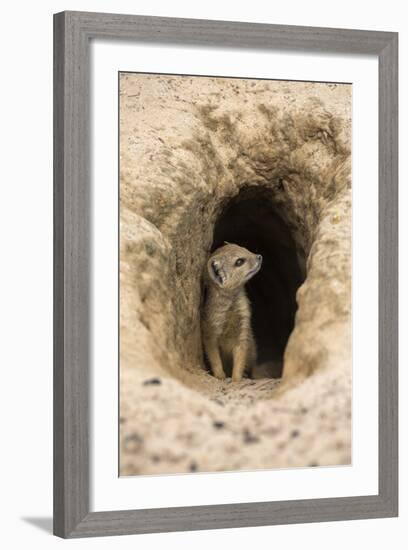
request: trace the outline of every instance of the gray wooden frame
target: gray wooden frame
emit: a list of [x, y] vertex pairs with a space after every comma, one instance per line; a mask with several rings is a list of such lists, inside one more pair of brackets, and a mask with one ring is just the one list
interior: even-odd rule
[[[77, 12], [63, 12], [54, 16], [54, 345], [54, 533], [62, 537], [76, 537], [221, 528], [387, 517], [397, 516], [398, 502], [397, 305], [397, 187], [398, 33], [304, 27]], [[379, 495], [354, 497], [118, 511], [91, 512], [89, 504], [89, 339], [90, 259], [89, 108], [89, 43], [92, 38], [124, 39], [165, 44], [173, 43], [222, 47], [299, 50], [348, 54], [369, 54], [378, 56], [379, 69]]]

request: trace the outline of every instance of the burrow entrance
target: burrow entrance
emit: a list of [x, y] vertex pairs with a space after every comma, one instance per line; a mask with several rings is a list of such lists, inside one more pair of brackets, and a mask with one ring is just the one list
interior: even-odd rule
[[282, 373], [284, 351], [290, 334], [293, 330], [297, 306], [296, 301], [296, 291], [305, 279], [304, 259], [303, 252], [296, 245], [289, 227], [277, 210], [271, 199], [270, 192], [254, 187], [243, 190], [226, 204], [215, 225], [212, 251], [227, 242], [235, 243], [263, 256], [262, 270], [247, 284], [247, 292], [252, 305], [252, 323], [258, 351], [258, 365], [256, 370], [260, 377], [280, 377]]

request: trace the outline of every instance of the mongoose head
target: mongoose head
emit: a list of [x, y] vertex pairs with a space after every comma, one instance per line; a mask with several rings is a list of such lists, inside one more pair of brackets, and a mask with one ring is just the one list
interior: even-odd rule
[[207, 262], [207, 269], [211, 282], [221, 289], [226, 292], [232, 292], [243, 286], [260, 270], [262, 262], [262, 256], [253, 253], [246, 249], [235, 244], [228, 243], [214, 251]]

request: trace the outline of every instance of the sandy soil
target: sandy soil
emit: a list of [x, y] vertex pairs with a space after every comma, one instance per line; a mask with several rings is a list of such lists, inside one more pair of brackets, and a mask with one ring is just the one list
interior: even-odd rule
[[[325, 84], [160, 77], [126, 74], [121, 77], [121, 269], [120, 454], [120, 475], [243, 470], [350, 464], [351, 458], [351, 354], [350, 235], [351, 209], [349, 179], [350, 88]], [[255, 379], [246, 379], [238, 384], [216, 380], [203, 366], [199, 324], [200, 273], [211, 243], [213, 226], [223, 203], [249, 183], [264, 186], [282, 208], [306, 257], [308, 278], [298, 293], [299, 312], [285, 355], [287, 371], [296, 373], [283, 383], [265, 376], [268, 372], [259, 367]]]

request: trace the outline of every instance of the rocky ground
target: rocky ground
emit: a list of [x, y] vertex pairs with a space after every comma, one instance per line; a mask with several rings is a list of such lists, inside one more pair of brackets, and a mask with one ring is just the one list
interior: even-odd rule
[[[347, 464], [351, 462], [351, 209], [350, 132], [351, 87], [332, 84], [122, 74], [120, 82], [120, 160], [120, 223], [120, 471], [122, 475], [241, 470]], [[294, 327], [285, 350], [283, 380], [270, 379], [260, 365], [255, 379], [246, 379], [238, 384], [214, 379], [204, 368], [200, 332], [200, 306], [202, 299], [202, 269], [212, 245], [215, 224], [228, 202], [248, 188], [272, 203], [290, 229], [300, 256], [304, 259], [306, 279], [296, 294], [298, 309]]]

